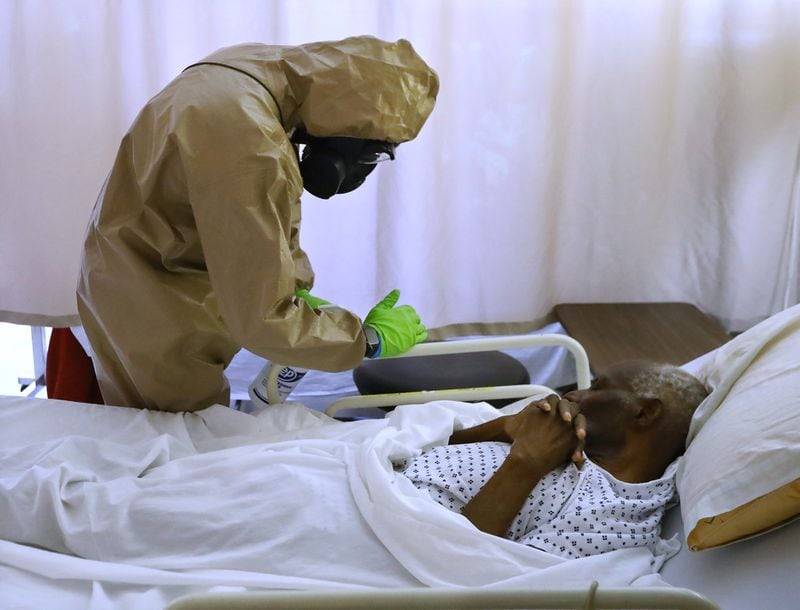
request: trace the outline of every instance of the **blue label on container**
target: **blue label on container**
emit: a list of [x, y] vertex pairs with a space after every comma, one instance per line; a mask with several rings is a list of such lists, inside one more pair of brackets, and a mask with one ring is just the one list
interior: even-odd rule
[[293, 383], [298, 381], [304, 377], [306, 373], [305, 371], [299, 371], [289, 367], [285, 367], [278, 373], [278, 380], [287, 383]]

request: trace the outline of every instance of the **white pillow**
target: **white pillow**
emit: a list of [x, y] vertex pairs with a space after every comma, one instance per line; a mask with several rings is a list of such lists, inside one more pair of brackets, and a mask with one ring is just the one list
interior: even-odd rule
[[689, 434], [689, 445], [677, 472], [677, 485], [681, 501], [681, 511], [689, 547], [696, 550], [727, 544], [768, 530], [785, 523], [800, 514], [800, 304], [767, 319], [719, 348], [697, 367], [695, 374], [713, 390], [696, 412]]

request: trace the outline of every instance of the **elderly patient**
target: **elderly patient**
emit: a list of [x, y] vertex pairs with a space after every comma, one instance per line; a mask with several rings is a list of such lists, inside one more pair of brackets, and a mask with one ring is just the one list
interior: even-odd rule
[[708, 392], [701, 382], [678, 367], [641, 361], [628, 361], [615, 366], [597, 378], [589, 389], [569, 392], [562, 398], [552, 395], [517, 412], [453, 434], [448, 443], [395, 465], [419, 488], [427, 490], [437, 502], [464, 515], [482, 531], [514, 540], [570, 559], [623, 548], [646, 546], [656, 553], [665, 549], [659, 536], [661, 516], [675, 493], [673, 462], [682, 454], [692, 414]]

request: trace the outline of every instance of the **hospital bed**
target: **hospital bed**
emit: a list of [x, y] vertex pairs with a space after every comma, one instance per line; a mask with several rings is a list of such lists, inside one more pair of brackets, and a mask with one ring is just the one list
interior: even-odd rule
[[[497, 414], [488, 404], [460, 402], [466, 399], [484, 400], [479, 389], [446, 398], [427, 392], [381, 418], [343, 422], [293, 401], [251, 415], [218, 405], [195, 414], [173, 414], [24, 397], [0, 397], [2, 536], [0, 543], [0, 607], [31, 608], [407, 608], [792, 608], [800, 597], [800, 530], [797, 485], [800, 469], [800, 306], [776, 315], [686, 367], [715, 388], [699, 410], [692, 428], [693, 440], [679, 467], [678, 487], [685, 502], [669, 511], [663, 535], [677, 535], [683, 544], [677, 555], [667, 560], [630, 549], [569, 562], [471, 529], [455, 514], [415, 495], [387, 467], [391, 459], [437, 442], [457, 426], [471, 425]], [[266, 465], [278, 463], [298, 469], [286, 490], [267, 475]], [[500, 389], [502, 395], [542, 396], [548, 388]], [[7, 500], [22, 494], [35, 499], [28, 511], [14, 510]], [[585, 386], [587, 365], [573, 345], [577, 360], [576, 378]], [[292, 537], [302, 529], [315, 531], [313, 546]], [[206, 529], [211, 515], [220, 534]], [[501, 410], [510, 411], [526, 403], [523, 399]], [[399, 405], [406, 397], [382, 397]], [[364, 397], [370, 407], [382, 401]], [[360, 408], [348, 398], [347, 409]]]

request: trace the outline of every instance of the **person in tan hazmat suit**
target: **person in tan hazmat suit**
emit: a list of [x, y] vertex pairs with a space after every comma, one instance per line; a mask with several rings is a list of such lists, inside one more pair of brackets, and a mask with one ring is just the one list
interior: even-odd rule
[[393, 291], [362, 320], [344, 308], [319, 306], [328, 302], [310, 295], [315, 275], [299, 243], [300, 197], [304, 188], [321, 199], [357, 188], [381, 158], [394, 158], [395, 145], [415, 138], [434, 107], [439, 78], [406, 41], [388, 42], [366, 36], [289, 47], [247, 44], [222, 49], [186, 69], [144, 106], [121, 143], [117, 157], [92, 213], [86, 237], [77, 292], [79, 314], [92, 348], [95, 369], [105, 404], [174, 411], [191, 411], [229, 402], [229, 386], [223, 371], [241, 347], [274, 362], [327, 371], [355, 368], [365, 357], [390, 356], [406, 351], [427, 337], [425, 329], [411, 305], [396, 306], [399, 291]]

